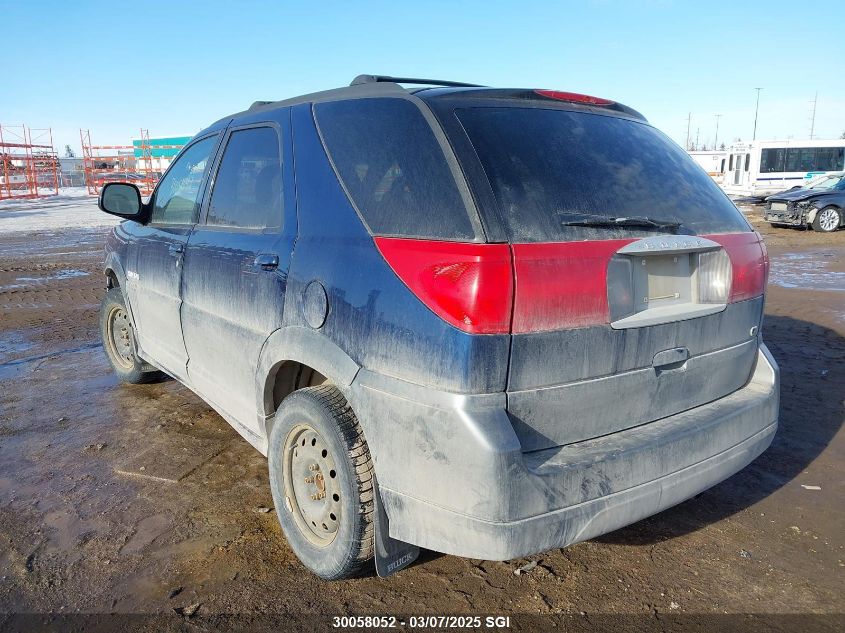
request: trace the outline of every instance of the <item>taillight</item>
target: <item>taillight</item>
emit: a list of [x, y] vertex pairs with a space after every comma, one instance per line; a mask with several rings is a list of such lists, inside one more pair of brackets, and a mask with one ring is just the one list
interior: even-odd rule
[[375, 242], [382, 255], [394, 271], [408, 287], [427, 307], [456, 328], [472, 334], [504, 334], [509, 332], [513, 295], [513, 280], [510, 249], [507, 244], [482, 244], [376, 237]]
[[564, 101], [600, 106], [605, 106], [614, 105], [614, 101], [587, 95], [577, 93], [553, 90], [534, 90], [535, 93], [548, 98]]
[[732, 266], [730, 258], [723, 248], [718, 250], [697, 253], [695, 270], [697, 297], [698, 303], [707, 304], [727, 304], [732, 280]]
[[[700, 236], [704, 239], [673, 236], [674, 243], [663, 238], [605, 240], [555, 243], [483, 244], [380, 237], [374, 238], [379, 251], [397, 275], [430, 310], [455, 327], [470, 334], [501, 334], [546, 331], [613, 323], [613, 327], [640, 327], [651, 319], [651, 324], [678, 320], [678, 314], [705, 314], [706, 306], [718, 306], [760, 296], [764, 292], [768, 271], [768, 257], [762, 239], [757, 232]], [[642, 245], [651, 239], [655, 245]]]
[[620, 240], [517, 244], [513, 245], [516, 291], [514, 305], [513, 332], [518, 333], [580, 327], [608, 322], [607, 269], [611, 258], [616, 251], [634, 240], [624, 239]]
[[766, 248], [760, 235], [755, 232], [708, 235], [704, 237], [720, 244], [727, 252], [730, 258], [732, 269], [731, 291], [728, 302], [736, 302], [757, 297], [764, 294], [768, 273], [769, 262]]

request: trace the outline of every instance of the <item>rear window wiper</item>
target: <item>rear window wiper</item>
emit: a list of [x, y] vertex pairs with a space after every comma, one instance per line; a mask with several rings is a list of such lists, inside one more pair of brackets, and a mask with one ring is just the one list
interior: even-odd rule
[[564, 226], [578, 226], [603, 228], [622, 227], [651, 228], [669, 230], [676, 230], [683, 225], [679, 222], [656, 219], [644, 216], [624, 217], [605, 217], [593, 216], [576, 220], [566, 221], [561, 224]]

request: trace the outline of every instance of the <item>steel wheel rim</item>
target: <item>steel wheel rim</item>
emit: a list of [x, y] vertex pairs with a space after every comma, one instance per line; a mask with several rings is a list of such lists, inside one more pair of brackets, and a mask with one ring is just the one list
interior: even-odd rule
[[127, 312], [121, 307], [115, 306], [110, 311], [107, 320], [107, 340], [113, 353], [114, 359], [122, 366], [130, 370], [134, 365], [134, 353], [132, 347], [132, 331]]
[[836, 227], [838, 223], [838, 213], [833, 209], [826, 209], [820, 212], [819, 220], [819, 224], [824, 231], [833, 231]]
[[285, 439], [284, 452], [283, 478], [286, 509], [292, 516], [301, 533], [313, 544], [319, 547], [326, 547], [334, 541], [338, 533], [342, 516], [340, 478], [333, 456], [321, 434], [307, 423], [296, 424]]

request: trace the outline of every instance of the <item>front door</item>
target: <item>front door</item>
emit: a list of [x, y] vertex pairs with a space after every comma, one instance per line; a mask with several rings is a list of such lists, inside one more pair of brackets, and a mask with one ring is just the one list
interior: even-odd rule
[[212, 135], [196, 141], [181, 153], [158, 185], [151, 203], [153, 207], [149, 223], [139, 228], [127, 268], [127, 291], [135, 323], [135, 333], [144, 355], [178, 378], [185, 378], [187, 355], [180, 324], [180, 287], [184, 252], [193, 224], [197, 222], [203, 188], [213, 153], [218, 141], [218, 135]]
[[192, 386], [232, 420], [253, 433], [257, 431], [259, 410], [256, 395], [256, 370], [262, 346], [272, 332], [281, 327], [288, 267], [296, 229], [292, 186], [285, 186], [289, 160], [283, 160], [282, 140], [288, 137], [283, 119], [280, 124], [272, 122], [230, 129], [212, 182], [203, 220], [195, 229], [188, 243], [184, 262], [182, 324], [189, 359], [188, 374]]

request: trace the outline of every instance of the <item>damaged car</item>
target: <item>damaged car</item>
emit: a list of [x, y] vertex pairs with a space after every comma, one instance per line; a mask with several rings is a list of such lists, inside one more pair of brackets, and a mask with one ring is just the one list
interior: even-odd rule
[[262, 102], [215, 122], [186, 144], [145, 203], [134, 184], [110, 183], [100, 191], [99, 208], [124, 219], [107, 240], [100, 326], [104, 347], [116, 375], [126, 383], [148, 382], [165, 372], [195, 391], [267, 459], [275, 509], [289, 545], [306, 567], [324, 579], [340, 579], [375, 570], [384, 577], [412, 563], [421, 548], [474, 559], [509, 560], [591, 539], [687, 500], [744, 468], [770, 445], [778, 424], [779, 371], [760, 333], [769, 260], [762, 240], [728, 198], [683, 150], [636, 111], [613, 100], [559, 90], [492, 88], [448, 81], [363, 75], [344, 87], [276, 102]]
[[845, 173], [840, 172], [819, 177], [808, 187], [783, 192], [766, 198], [766, 205], [763, 218], [774, 226], [799, 227], [810, 227], [814, 230], [824, 232], [833, 232], [845, 225]]

